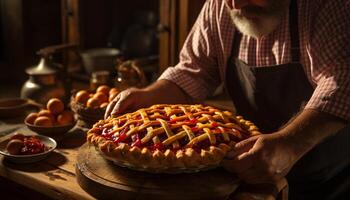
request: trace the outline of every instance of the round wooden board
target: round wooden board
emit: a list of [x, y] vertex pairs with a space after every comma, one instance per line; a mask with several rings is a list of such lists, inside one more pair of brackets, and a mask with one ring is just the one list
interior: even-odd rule
[[117, 166], [113, 162], [106, 160], [96, 151], [94, 147], [84, 144], [80, 149], [78, 153], [76, 168], [78, 182], [82, 188], [93, 196], [99, 199], [138, 200], [138, 199], [167, 200], [180, 199], [185, 200], [226, 199], [237, 188], [239, 183], [238, 179], [222, 169], [218, 169], [202, 172], [182, 174], [154, 174], [136, 171]]

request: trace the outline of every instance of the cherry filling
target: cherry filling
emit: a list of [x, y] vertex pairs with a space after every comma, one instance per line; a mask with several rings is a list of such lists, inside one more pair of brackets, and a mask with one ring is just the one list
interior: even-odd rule
[[132, 142], [133, 142], [131, 145], [132, 147], [136, 146], [137, 147], [141, 147], [142, 145], [141, 140], [139, 136], [139, 134], [136, 134], [131, 137], [132, 138]]
[[41, 153], [47, 150], [47, 148], [40, 140], [33, 136], [26, 136], [23, 141], [24, 142], [24, 146], [22, 148], [20, 152], [21, 155], [27, 155]]
[[[124, 143], [131, 145], [133, 147], [137, 147], [141, 148], [146, 147], [152, 151], [159, 150], [164, 151], [167, 149], [174, 151], [181, 149], [184, 149], [189, 142], [189, 138], [185, 137], [179, 140], [178, 139], [179, 146], [175, 149], [172, 144], [165, 147], [161, 142], [154, 144], [152, 140], [142, 145], [141, 139], [144, 138], [148, 131], [145, 129], [129, 137], [125, 134], [130, 130], [129, 126], [125, 126], [118, 134], [111, 127], [107, 127], [99, 126], [97, 129], [97, 134], [99, 134], [103, 137], [109, 140], [112, 140], [115, 144]], [[228, 144], [228, 141], [225, 141], [222, 135], [222, 131], [226, 131], [228, 134], [231, 141], [240, 141], [242, 138], [237, 136], [240, 135], [244, 138], [247, 137], [238, 130], [234, 130], [227, 128], [219, 128], [219, 124], [215, 121], [210, 123], [212, 133], [215, 134], [217, 144], [224, 143]], [[198, 119], [190, 119], [183, 121], [178, 118], [174, 119], [168, 119], [169, 126], [173, 126], [171, 124], [177, 123], [178, 121], [182, 121], [181, 124], [187, 125], [191, 130], [195, 136], [198, 136], [204, 134], [203, 130], [197, 127]], [[192, 148], [199, 153], [204, 149], [208, 150], [212, 145], [208, 138], [193, 145]], [[164, 141], [168, 138], [166, 134], [159, 134], [158, 137], [160, 141]], [[123, 119], [118, 121], [118, 128], [126, 124], [126, 120]], [[137, 116], [137, 120], [140, 120], [134, 125], [137, 127], [142, 125], [141, 116]], [[171, 132], [176, 133], [182, 131], [181, 127], [175, 129]], [[237, 131], [237, 135], [236, 137], [231, 131]]]

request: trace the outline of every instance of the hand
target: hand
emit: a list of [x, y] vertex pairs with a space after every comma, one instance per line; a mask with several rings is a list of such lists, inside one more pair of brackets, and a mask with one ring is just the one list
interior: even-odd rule
[[228, 153], [227, 157], [222, 163], [225, 169], [229, 171], [237, 174], [240, 179], [247, 183], [252, 184], [271, 183], [273, 184], [277, 182], [289, 172], [291, 168], [301, 156], [294, 145], [295, 143], [291, 139], [284, 135], [277, 133], [266, 134], [253, 137], [237, 143], [232, 151]]
[[138, 109], [142, 107], [148, 106], [151, 102], [148, 102], [147, 93], [143, 89], [131, 88], [126, 90], [125, 90], [120, 93], [111, 101], [107, 107], [105, 114], [105, 119], [109, 117], [111, 115], [116, 115], [124, 113], [129, 111], [133, 111]]
[[142, 89], [135, 88], [131, 88], [123, 91], [114, 98], [107, 107], [105, 114], [105, 118], [107, 118], [111, 115], [118, 115], [127, 112], [134, 111], [140, 108], [150, 106], [154, 104], [166, 103], [170, 104], [183, 103], [189, 103], [192, 99], [178, 86], [174, 83], [170, 81], [164, 80], [159, 80], [147, 87]]

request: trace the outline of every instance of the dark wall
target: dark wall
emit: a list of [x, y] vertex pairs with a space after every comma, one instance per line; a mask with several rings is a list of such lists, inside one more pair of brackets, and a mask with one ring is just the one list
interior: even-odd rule
[[82, 45], [84, 48], [105, 47], [110, 42], [115, 43], [111, 45], [115, 45], [118, 46], [123, 35], [128, 26], [133, 22], [137, 13], [141, 11], [147, 10], [153, 12], [158, 16], [159, 10], [159, 0], [129, 0], [125, 1], [109, 0], [90, 0], [88, 1], [81, 1], [81, 20], [81, 29]]
[[61, 0], [1, 0], [1, 42], [2, 40], [0, 52], [4, 52], [0, 58], [1, 71], [6, 71], [6, 73], [0, 73], [0, 83], [16, 83], [21, 84], [28, 78], [24, 71], [28, 67], [37, 64], [39, 59], [35, 52], [41, 48], [52, 45], [60, 44], [62, 40], [61, 21]]

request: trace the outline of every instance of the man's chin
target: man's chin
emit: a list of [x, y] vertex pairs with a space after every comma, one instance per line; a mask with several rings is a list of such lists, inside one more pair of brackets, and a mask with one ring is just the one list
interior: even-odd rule
[[278, 17], [251, 17], [251, 18], [240, 16], [239, 17], [233, 14], [232, 13], [231, 17], [235, 26], [242, 34], [254, 37], [255, 38], [259, 38], [267, 35], [273, 32], [277, 27], [280, 23], [281, 19]]

